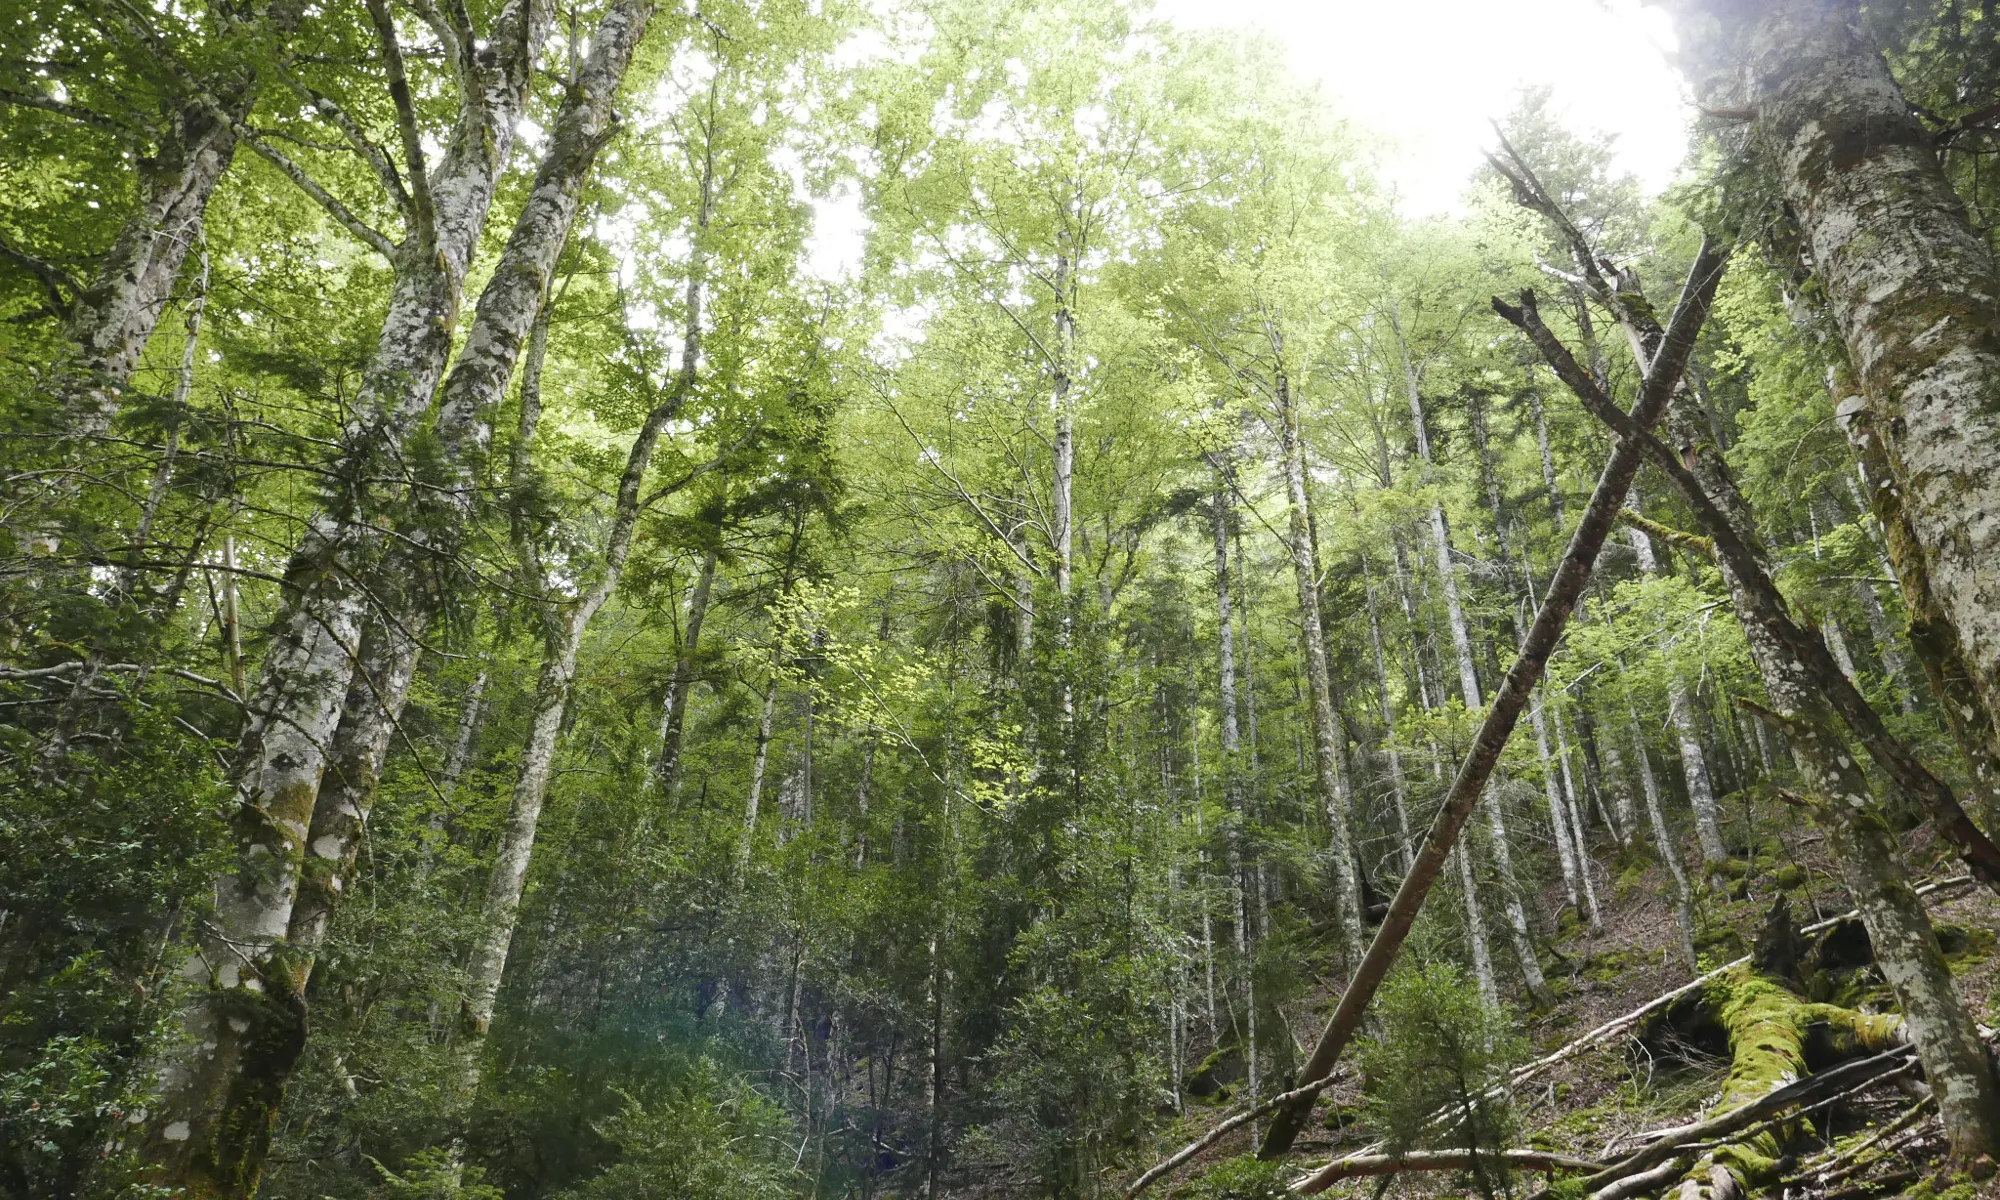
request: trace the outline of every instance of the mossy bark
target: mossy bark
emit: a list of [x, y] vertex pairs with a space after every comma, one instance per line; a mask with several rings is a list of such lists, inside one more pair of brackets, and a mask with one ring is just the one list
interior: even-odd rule
[[1972, 223], [1943, 169], [1934, 140], [1903, 95], [1885, 59], [1860, 33], [1847, 6], [1807, 0], [1736, 4], [1709, 0], [1682, 8], [1683, 57], [1703, 104], [1748, 112], [1745, 147], [1767, 163], [1799, 227], [1860, 386], [1857, 399], [1878, 439], [1916, 554], [1895, 564], [1908, 584], [1913, 570], [1949, 631], [1989, 725], [2000, 710], [2000, 368], [2000, 278], [1991, 248]]
[[[1837, 1006], [1808, 1002], [1775, 979], [1743, 967], [1711, 983], [1706, 995], [1730, 1041], [1732, 1067], [1723, 1085], [1719, 1110], [1739, 1108], [1807, 1075], [1806, 1044], [1816, 1026], [1828, 1027], [1837, 1050], [1857, 1054], [1883, 1050], [1903, 1042], [1905, 1022], [1901, 1016], [1865, 1014]], [[1776, 1178], [1782, 1151], [1778, 1130], [1767, 1130], [1707, 1151], [1687, 1173], [1682, 1195], [1723, 1192], [1725, 1176], [1746, 1193]]]

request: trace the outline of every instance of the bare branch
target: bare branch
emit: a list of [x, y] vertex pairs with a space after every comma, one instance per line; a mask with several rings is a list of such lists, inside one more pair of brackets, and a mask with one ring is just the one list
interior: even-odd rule
[[401, 48], [386, 0], [365, 0], [381, 45], [389, 92], [395, 105], [409, 185], [414, 231], [424, 244], [433, 244], [436, 236], [435, 212], [418, 120]]
[[136, 130], [129, 125], [80, 106], [43, 95], [0, 88], [0, 103], [43, 110], [92, 127], [127, 136], [135, 134]]
[[363, 221], [296, 162], [272, 145], [256, 131], [243, 124], [233, 122], [240, 136], [259, 154], [290, 179], [354, 237], [392, 262], [395, 256], [395, 247], [388, 237]]
[[59, 314], [68, 312], [73, 302], [70, 297], [82, 293], [83, 287], [77, 280], [61, 268], [8, 243], [4, 238], [0, 238], [0, 255], [12, 260], [23, 266], [41, 282], [52, 305]]

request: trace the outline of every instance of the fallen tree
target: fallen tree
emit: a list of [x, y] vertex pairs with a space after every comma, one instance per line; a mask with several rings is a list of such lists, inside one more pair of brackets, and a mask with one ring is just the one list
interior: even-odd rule
[[1345, 1179], [1417, 1172], [1473, 1169], [1479, 1159], [1501, 1159], [1511, 1168], [1531, 1171], [1577, 1173], [1602, 1171], [1605, 1165], [1594, 1161], [1551, 1152], [1529, 1149], [1477, 1152], [1466, 1150], [1409, 1151], [1401, 1154], [1361, 1153], [1337, 1159], [1293, 1184], [1290, 1190], [1302, 1194], [1318, 1193], [1334, 1183]]

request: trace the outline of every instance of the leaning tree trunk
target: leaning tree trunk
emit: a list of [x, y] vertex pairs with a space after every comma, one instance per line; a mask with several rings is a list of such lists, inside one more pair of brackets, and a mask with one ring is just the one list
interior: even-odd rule
[[73, 303], [64, 326], [69, 349], [52, 379], [62, 406], [63, 435], [86, 440], [106, 433], [120, 408], [122, 396], [167, 304], [189, 249], [202, 239], [208, 202], [232, 160], [237, 141], [226, 117], [213, 114], [197, 101], [175, 117], [155, 154], [140, 161], [137, 204], [93, 278]]
[[[1954, 1160], [1964, 1162], [2000, 1147], [2000, 1090], [1975, 1027], [1940, 956], [1927, 914], [1914, 897], [1867, 779], [1839, 730], [1843, 722], [1856, 730], [1914, 803], [1934, 811], [1958, 803], [1886, 733], [1818, 636], [1793, 622], [1769, 573], [1750, 512], [1703, 420], [1688, 408], [1695, 400], [1686, 395], [1671, 416], [1674, 448], [1630, 426], [1528, 307], [1510, 314], [1586, 404], [1612, 427], [1640, 442], [1698, 515], [1709, 538], [1751, 652], [1810, 792], [1816, 796], [1882, 968], [1909, 1022], [1909, 1031], [1932, 1082]], [[1976, 872], [1991, 870], [1992, 845], [1960, 813], [1953, 829]]]
[[[1513, 867], [1511, 844], [1502, 803], [1497, 795], [1488, 795], [1484, 804], [1493, 858], [1502, 886], [1504, 907], [1517, 957], [1528, 992], [1537, 1004], [1548, 1002], [1549, 994], [1532, 941], [1519, 882]], [[1469, 627], [1463, 607], [1447, 518], [1440, 500], [1433, 500], [1430, 513], [1430, 527], [1460, 679], [1462, 698], [1469, 714], [1478, 712], [1484, 705], [1474, 660]], [[1428, 476], [1434, 468], [1420, 388], [1406, 348], [1401, 352], [1419, 455]]]
[[1933, 608], [1963, 659], [1990, 729], [2000, 709], [2000, 536], [2000, 279], [1990, 245], [1972, 223], [1942, 168], [1935, 140], [1902, 94], [1882, 54], [1866, 42], [1844, 9], [1814, 0], [1771, 0], [1755, 5], [1700, 4], [1684, 20], [1688, 65], [1703, 104], [1749, 121], [1749, 140], [1767, 159], [1802, 232], [1859, 381], [1859, 394], [1841, 403], [1842, 416], [1865, 419], [1877, 439], [1913, 539], [1911, 560], [1896, 563], [1906, 586], [1927, 592], [1931, 602], [1911, 605], [1912, 615]]
[[[616, 591], [629, 557], [642, 508], [642, 488], [658, 442], [694, 390], [701, 337], [700, 293], [702, 257], [698, 246], [692, 258], [689, 306], [683, 331], [684, 356], [679, 372], [647, 416], [631, 446], [616, 495], [613, 516], [593, 578], [577, 600], [565, 606], [547, 593], [542, 598], [545, 650], [532, 721], [501, 842], [481, 909], [479, 931], [470, 962], [461, 1019], [469, 1082], [477, 1068], [472, 1056], [489, 1029], [515, 927], [582, 643], [594, 616]], [[523, 547], [529, 574], [538, 580], [546, 576], [529, 547]]]
[[[1608, 459], [1512, 669], [1507, 673], [1420, 849], [1417, 862], [1399, 888], [1375, 936], [1298, 1078], [1300, 1089], [1322, 1086], [1360, 1024], [1366, 1009], [1397, 956], [1445, 861], [1485, 786], [1588, 581], [1645, 453], [1638, 439], [1621, 437]], [[1660, 352], [1653, 358], [1629, 420], [1640, 431], [1649, 430], [1663, 413], [1692, 354], [1695, 338], [1708, 314], [1726, 257], [1718, 247], [1706, 241], [1694, 264]], [[1288, 1150], [1310, 1111], [1312, 1093], [1278, 1108], [1257, 1154], [1272, 1159]]]

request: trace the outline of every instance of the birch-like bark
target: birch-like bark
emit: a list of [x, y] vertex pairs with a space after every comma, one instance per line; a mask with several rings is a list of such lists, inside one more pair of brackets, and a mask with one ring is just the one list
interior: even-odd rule
[[[351, 865], [388, 743], [415, 669], [417, 627], [397, 616], [423, 614], [416, 582], [382, 555], [391, 490], [381, 481], [399, 474], [404, 447], [428, 410], [449, 354], [460, 295], [531, 90], [532, 68], [551, 17], [546, 5], [510, 0], [493, 20], [488, 51], [462, 46], [460, 112], [435, 169], [413, 158], [409, 170], [430, 185], [391, 261], [395, 278], [383, 327], [348, 426], [328, 505], [313, 517], [289, 565], [266, 659], [236, 773], [239, 867], [218, 886], [217, 917], [189, 971], [212, 984], [192, 999], [184, 1018], [194, 1048], [163, 1068], [164, 1099], [147, 1121], [148, 1156], [162, 1181], [230, 1195], [255, 1190], [274, 1112], [304, 1037], [302, 995], [316, 940]], [[581, 105], [608, 106], [644, 22], [626, 39], [619, 35], [620, 4], [607, 16], [589, 62], [610, 75], [610, 89], [572, 88], [558, 125]], [[551, 262], [568, 230], [547, 230], [546, 211], [531, 197], [508, 251], [540, 234]], [[490, 293], [518, 284], [519, 253], [504, 255]], [[335, 795], [321, 795], [320, 780], [330, 752], [341, 755]], [[344, 700], [363, 701], [342, 730]], [[570, 140], [552, 138], [551, 158], [567, 152]], [[279, 951], [297, 937], [306, 953]], [[370, 604], [395, 610], [366, 618]]]
[[[1676, 732], [1676, 746], [1680, 756], [1689, 797], [1696, 819], [1697, 840], [1705, 867], [1712, 867], [1727, 860], [1727, 849], [1720, 828], [1720, 814], [1711, 783], [1705, 754], [1693, 716], [1686, 681], [1675, 669], [1667, 679], [1670, 723]], [[1651, 538], [1642, 530], [1633, 526], [1627, 531], [1641, 571], [1649, 576], [1657, 576], [1661, 569]], [[1630, 507], [1639, 512], [1636, 493]]]
[[[1573, 837], [1587, 913], [1593, 930], [1602, 930], [1602, 915], [1594, 880], [1593, 863], [1589, 853], [1588, 834], [1584, 808], [1571, 766], [1571, 751], [1562, 710], [1557, 707], [1554, 725], [1557, 737], [1557, 749], [1570, 828]], [[1613, 837], [1617, 836], [1613, 826]]]
[[[696, 387], [703, 330], [701, 300], [705, 278], [706, 215], [712, 212], [712, 170], [703, 174], [701, 215], [690, 257], [688, 295], [682, 332], [683, 357], [679, 370], [647, 415], [630, 448], [616, 494], [611, 522], [591, 578], [575, 600], [565, 604], [545, 591], [541, 603], [544, 657], [531, 724], [501, 841], [481, 909], [480, 932], [469, 961], [460, 1021], [468, 1060], [489, 1028], [512, 940], [581, 647], [593, 618], [619, 587], [643, 509], [642, 491], [650, 464], [669, 423], [676, 420]], [[523, 558], [539, 583], [545, 576], [531, 547], [523, 545]]]
[[[1580, 876], [1582, 869], [1581, 831], [1572, 832], [1559, 775], [1551, 757], [1548, 723], [1540, 697], [1531, 702], [1530, 712], [1554, 845], [1570, 906], [1584, 916], [1593, 930], [1602, 927], [1593, 892], [1587, 906]], [[1501, 484], [1495, 465], [1483, 399], [1475, 398], [1471, 408], [1471, 421], [1479, 454], [1480, 470], [1496, 532], [1499, 563], [1504, 575], [1512, 576], [1516, 568]], [[1524, 551], [1518, 566], [1523, 586], [1523, 602], [1532, 607], [1535, 592], [1533, 568]], [[1517, 618], [1517, 647], [1528, 626], [1525, 617]]]
[[1695, 950], [1694, 890], [1681, 860], [1679, 846], [1666, 820], [1658, 785], [1636, 713], [1631, 713], [1631, 735], [1647, 811], [1660, 857], [1674, 881], [1676, 890], [1676, 918], [1681, 933], [1684, 958], [1690, 970], [1696, 969], [1698, 962]]
[[[88, 439], [106, 434], [116, 416], [133, 373], [164, 312], [189, 250], [202, 238], [208, 202], [232, 161], [238, 143], [231, 122], [246, 116], [255, 99], [258, 81], [253, 74], [225, 89], [229, 94], [221, 113], [195, 98], [171, 117], [150, 153], [132, 156], [137, 164], [137, 201], [91, 279], [69, 305], [64, 321], [67, 351], [50, 376], [62, 408], [62, 431], [67, 438]], [[254, 23], [281, 40], [290, 34], [296, 23], [296, 7], [280, 4]]]
[[1969, 770], [1990, 829], [2000, 817], [2000, 733], [1980, 696], [1971, 665], [1949, 616], [1942, 609], [1928, 581], [1926, 564], [1904, 505], [1905, 494], [1891, 476], [1884, 439], [1865, 404], [1843, 399], [1835, 409], [1853, 450], [1870, 506], [1882, 531], [1909, 617], [1909, 641]]
[[745, 809], [737, 856], [737, 874], [739, 883], [747, 882], [747, 871], [753, 850], [763, 791], [767, 779], [769, 751], [773, 736], [776, 701], [780, 688], [776, 659], [774, 654], [772, 678], [766, 686], [756, 738], [749, 787], [746, 794]]
[[1225, 801], [1230, 813], [1230, 861], [1236, 900], [1236, 940], [1246, 1012], [1245, 1058], [1248, 1088], [1253, 1098], [1259, 1094], [1261, 1083], [1259, 1071], [1258, 1004], [1256, 982], [1256, 939], [1259, 926], [1253, 919], [1254, 897], [1246, 881], [1254, 871], [1245, 852], [1245, 832], [1249, 819], [1240, 778], [1240, 749], [1229, 551], [1232, 520], [1232, 470], [1226, 455], [1218, 468], [1219, 484], [1212, 496], [1212, 519], [1216, 574], [1216, 597], [1219, 625], [1219, 716]]
[[[662, 794], [670, 800], [678, 794], [681, 776], [682, 750], [687, 709], [701, 634], [710, 600], [719, 552], [712, 546], [705, 554], [690, 600], [684, 633], [671, 680], [662, 723], [662, 746], [656, 766]], [[861, 801], [862, 812], [865, 818], [867, 805], [867, 777], [864, 773]], [[871, 740], [868, 750], [868, 765], [872, 767], [874, 745]]]
[[[456, 558], [459, 540], [472, 523], [479, 468], [491, 443], [493, 418], [524, 350], [529, 350], [522, 390], [524, 445], [516, 449], [515, 485], [521, 488], [539, 413], [549, 285], [598, 152], [617, 127], [613, 103], [653, 13], [653, 0], [619, 0], [606, 10], [593, 35], [592, 50], [575, 72], [532, 186], [491, 279], [482, 292], [465, 349], [443, 383], [436, 432], [445, 478], [417, 493], [424, 514], [385, 545], [367, 590], [375, 609], [366, 627], [310, 831], [308, 864], [290, 938], [298, 947], [318, 946], [360, 844], [387, 754], [414, 678], [422, 637], [437, 605], [422, 583]], [[682, 397], [693, 381], [675, 380]]]
[[[1862, 771], [1839, 732], [1842, 721], [1864, 733], [1879, 761], [1919, 804], [1935, 810], [1941, 801], [1921, 782], [1929, 777], [1885, 731], [1821, 640], [1792, 621], [1765, 565], [1752, 514], [1703, 422], [1686, 397], [1671, 417], [1675, 449], [1637, 430], [1632, 434], [1689, 502], [1711, 540], [1754, 661], [1792, 746], [1795, 763], [1818, 802], [1882, 968], [1907, 1016], [1911, 1035], [1934, 1088], [1954, 1161], [1967, 1162], [2000, 1146], [2000, 1089], [1981, 1041], [1945, 966], [1927, 916], [1897, 859], [1896, 845]], [[1522, 325], [1580, 398], [1615, 428], [1626, 423], [1529, 311]], [[1992, 879], [1992, 845], [1975, 829], [1959, 830], [1972, 867]]]
[[[1488, 796], [1484, 806], [1494, 863], [1502, 885], [1504, 907], [1512, 940], [1528, 991], [1538, 1004], [1549, 996], [1532, 941], [1519, 881], [1513, 868], [1511, 844], [1502, 804], [1497, 796]], [[1462, 697], [1469, 714], [1484, 707], [1467, 622], [1461, 598], [1448, 523], [1441, 500], [1432, 501], [1430, 522], [1437, 567], [1445, 597], [1448, 621], [1458, 667]], [[1434, 469], [1419, 381], [1399, 325], [1392, 319], [1408, 391], [1418, 455], [1425, 468], [1426, 482], [1431, 482]]]
[[1398, 858], [1401, 869], [1407, 873], [1413, 862], [1414, 846], [1406, 798], [1406, 787], [1387, 670], [1384, 635], [1377, 599], [1375, 582], [1371, 573], [1365, 581], [1371, 636], [1384, 729], [1384, 753], [1390, 776], [1392, 799], [1398, 834]]
[[[1539, 608], [1521, 652], [1502, 683], [1420, 849], [1416, 865], [1401, 884], [1375, 936], [1298, 1077], [1300, 1089], [1326, 1082], [1393, 963], [1487, 782], [1588, 581], [1645, 453], [1636, 440], [1621, 437], [1615, 445]], [[1629, 419], [1635, 429], [1646, 432], [1662, 415], [1692, 354], [1695, 338], [1706, 319], [1726, 257], [1713, 242], [1705, 242], [1693, 265], [1660, 351], [1654, 356]], [[1311, 1108], [1309, 1098], [1278, 1108], [1257, 1154], [1267, 1160], [1288, 1151]]]
[[1754, 6], [1692, 5], [1683, 20], [1685, 62], [1703, 104], [1747, 111], [1750, 141], [1767, 160], [1802, 231], [1858, 379], [1859, 393], [1841, 411], [1865, 418], [1873, 429], [1913, 538], [1914, 561], [1896, 563], [1907, 585], [1927, 591], [1957, 643], [1990, 729], [2000, 708], [2000, 385], [2000, 280], [1991, 246], [1971, 222], [1942, 167], [1935, 140], [1904, 97], [1881, 53], [1865, 40], [1843, 9], [1808, 0], [1771, 0]]
[[1319, 598], [1317, 557], [1309, 526], [1303, 441], [1298, 413], [1287, 377], [1281, 369], [1276, 378], [1282, 464], [1288, 499], [1288, 540], [1302, 620], [1301, 642], [1306, 664], [1314, 733], [1313, 756], [1320, 796], [1328, 816], [1342, 950], [1348, 961], [1357, 961], [1361, 952], [1363, 935], [1359, 871], [1351, 840], [1341, 721], [1333, 703]]
[[1484, 908], [1479, 895], [1476, 869], [1472, 861], [1472, 842], [1468, 840], [1458, 844], [1453, 853], [1459, 874], [1464, 905], [1470, 955], [1473, 963], [1475, 980], [1483, 1001], [1490, 1007], [1498, 1008], [1501, 1001], [1484, 925]]

